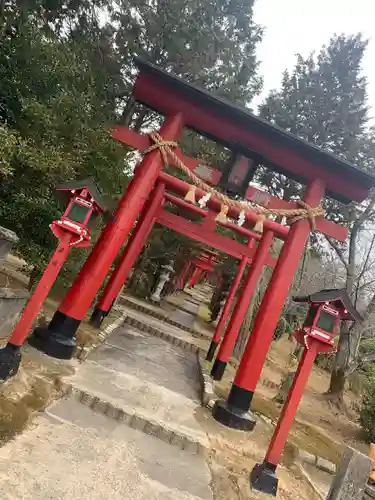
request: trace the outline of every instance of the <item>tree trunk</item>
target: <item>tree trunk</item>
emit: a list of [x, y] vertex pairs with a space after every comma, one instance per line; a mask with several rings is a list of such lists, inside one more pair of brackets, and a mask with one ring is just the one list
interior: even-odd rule
[[341, 369], [337, 368], [339, 369], [334, 368], [332, 371], [330, 383], [329, 393], [332, 394], [337, 395], [338, 399], [343, 399], [343, 392], [345, 388], [345, 383], [346, 379], [345, 372]]
[[348, 326], [343, 324], [338, 346], [338, 351], [336, 355], [330, 381], [330, 385], [327, 393], [333, 401], [340, 405], [344, 401], [343, 397], [347, 375], [347, 370], [350, 347], [349, 335], [350, 335]]
[[131, 95], [128, 99], [125, 107], [121, 115], [120, 122], [120, 124], [126, 127], [129, 127], [134, 113], [135, 112], [136, 102], [133, 96]]

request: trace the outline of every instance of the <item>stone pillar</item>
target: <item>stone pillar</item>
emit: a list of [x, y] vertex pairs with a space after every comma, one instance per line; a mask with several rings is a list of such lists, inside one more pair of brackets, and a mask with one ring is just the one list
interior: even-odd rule
[[343, 457], [336, 475], [334, 479], [327, 497], [326, 500], [361, 500], [366, 497], [365, 494], [365, 490], [367, 486], [367, 482], [372, 468], [372, 460], [358, 451], [351, 448], [348, 448]]
[[0, 265], [2, 265], [6, 260], [7, 256], [9, 253], [13, 245], [18, 242], [19, 239], [14, 232], [10, 230], [0, 226]]

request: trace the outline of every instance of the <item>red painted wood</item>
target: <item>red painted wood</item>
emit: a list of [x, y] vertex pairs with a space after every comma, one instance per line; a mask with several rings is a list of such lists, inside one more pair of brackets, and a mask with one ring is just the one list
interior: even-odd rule
[[[181, 207], [205, 217], [209, 216], [209, 212], [180, 198], [174, 196], [168, 193], [166, 195], [166, 200], [169, 201], [175, 205]], [[253, 239], [257, 241], [261, 241], [261, 234], [255, 232], [228, 221], [224, 224], [220, 222], [214, 222], [224, 226], [233, 230], [233, 231]], [[214, 214], [215, 218], [218, 212], [215, 212]]]
[[[160, 180], [166, 184], [167, 188], [180, 195], [185, 196], [189, 189], [189, 184], [181, 180], [171, 176], [163, 172], [161, 172], [159, 176]], [[265, 219], [264, 224], [264, 228], [268, 230], [272, 230], [278, 238], [285, 240], [289, 232], [289, 227], [283, 226], [270, 219]], [[211, 209], [219, 213], [221, 209], [221, 203], [214, 195], [208, 200], [207, 206]], [[247, 223], [253, 225], [258, 221], [258, 216], [252, 212], [246, 212]], [[237, 207], [229, 207], [228, 216], [234, 219], [238, 219], [240, 211]], [[203, 191], [199, 189], [196, 189], [196, 195], [198, 199], [204, 195]]]
[[[251, 150], [263, 155], [269, 162], [280, 166], [285, 173], [311, 182], [318, 178], [325, 182], [328, 190], [351, 200], [361, 202], [367, 197], [370, 187], [355, 183], [355, 177], [348, 179], [346, 175], [341, 177], [320, 164], [311, 162], [296, 151], [288, 149], [280, 143], [270, 140], [266, 137], [247, 128], [239, 121], [221, 115], [212, 106], [205, 108], [187, 97], [164, 85], [154, 77], [140, 73], [133, 89], [133, 94], [136, 99], [166, 114], [175, 113], [180, 110], [186, 119], [186, 125], [207, 134], [225, 143], [231, 143], [243, 144]], [[168, 99], [164, 98], [168, 94]]]
[[[209, 246], [213, 247], [234, 257], [240, 260], [244, 255], [251, 259], [255, 253], [255, 249], [250, 249], [246, 246], [212, 231], [209, 231], [201, 226], [169, 212], [162, 210], [158, 215], [157, 222], [161, 224]], [[269, 267], [274, 267], [276, 260], [272, 255], [268, 255], [266, 265]]]
[[256, 251], [254, 258], [243, 286], [242, 292], [237, 302], [226, 331], [217, 356], [217, 359], [226, 363], [228, 362], [233, 351], [241, 326], [243, 322], [256, 286], [266, 261], [268, 253], [273, 241], [273, 232], [266, 232], [263, 237]]
[[[129, 146], [132, 148], [144, 151], [151, 146], [152, 142], [148, 135], [140, 134], [126, 127], [118, 126], [114, 126], [112, 129], [112, 138]], [[199, 161], [183, 154], [180, 148], [174, 148], [174, 151], [178, 157], [188, 168], [194, 172], [201, 178], [212, 185], [218, 185], [221, 176], [221, 172], [209, 166], [201, 164]]]
[[35, 319], [40, 311], [42, 306], [48, 295], [62, 267], [66, 260], [71, 249], [70, 243], [76, 238], [76, 235], [67, 232], [63, 232], [62, 237], [41, 278], [26, 306], [19, 320], [14, 329], [9, 341], [12, 345], [22, 346], [25, 340], [29, 334]]
[[[269, 208], [282, 209], [294, 209], [299, 207], [298, 203], [285, 201], [270, 195], [264, 191], [250, 185], [245, 196], [246, 200], [257, 202]], [[124, 127], [113, 127], [112, 137], [133, 147], [143, 151], [149, 147], [151, 142], [148, 136], [139, 134]], [[217, 185], [220, 179], [221, 173], [211, 167], [199, 165], [198, 161], [186, 156], [177, 148], [175, 151], [177, 155], [188, 167], [204, 180], [208, 181], [210, 184]], [[322, 233], [339, 241], [344, 241], [347, 239], [348, 229], [343, 226], [327, 220], [323, 218], [317, 218], [317, 231]], [[201, 175], [205, 170], [207, 175]]]
[[185, 263], [183, 269], [182, 269], [179, 277], [177, 280], [176, 285], [177, 289], [184, 289], [186, 283], [191, 269], [192, 264], [190, 261]]
[[[133, 179], [118, 204], [115, 214], [115, 219], [109, 222], [82, 268], [78, 276], [59, 307], [59, 311], [72, 318], [82, 320], [117, 255], [125, 241], [139, 213], [142, 209], [154, 185], [163, 166], [163, 162], [160, 152], [154, 151], [144, 157], [142, 162], [136, 169]], [[174, 140], [178, 138], [183, 128], [182, 114], [167, 117], [160, 133], [162, 137], [169, 140]]]
[[196, 266], [194, 270], [188, 286], [190, 287], [188, 288], [194, 287], [198, 282], [202, 275], [203, 270], [200, 268]]
[[118, 126], [112, 126], [112, 138], [142, 152], [146, 150], [151, 145], [151, 141], [148, 135], [141, 134], [126, 127]]
[[196, 261], [195, 264], [195, 266], [205, 271], [209, 272], [209, 273], [214, 271], [214, 265], [213, 265], [210, 263], [201, 261], [199, 262]]
[[290, 429], [292, 425], [301, 399], [316, 357], [318, 350], [318, 341], [313, 340], [309, 342], [310, 349], [305, 349], [299, 363], [298, 368], [295, 374], [292, 385], [289, 391], [287, 399], [284, 405], [266, 454], [265, 461], [277, 466], [280, 461], [285, 444], [287, 440]]
[[165, 191], [165, 187], [163, 183], [158, 183], [151, 193], [150, 197], [143, 210], [140, 218], [134, 229], [131, 237], [121, 256], [119, 263], [113, 272], [110, 279], [105, 288], [95, 308], [104, 311], [108, 311], [121, 290], [125, 282], [152, 229], [157, 213], [163, 201]]
[[[267, 354], [270, 345], [291, 284], [297, 269], [310, 232], [309, 222], [305, 219], [295, 223], [291, 229], [288, 239], [284, 244], [277, 263], [265, 293], [243, 356], [236, 374], [234, 384], [238, 386], [253, 392], [258, 382]], [[311, 206], [318, 205], [324, 196], [324, 183], [315, 180], [307, 189], [304, 199]]]
[[[220, 340], [234, 300], [239, 287], [247, 265], [250, 261], [247, 257], [243, 257], [241, 261], [227, 298], [214, 334], [212, 341], [218, 343]], [[250, 240], [248, 243], [248, 248], [253, 248], [254, 244], [254, 240]]]

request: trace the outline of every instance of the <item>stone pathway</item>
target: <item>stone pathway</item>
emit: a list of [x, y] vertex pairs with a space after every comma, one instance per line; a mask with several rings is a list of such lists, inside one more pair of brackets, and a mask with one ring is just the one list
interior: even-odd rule
[[[196, 354], [125, 323], [118, 328], [79, 366], [74, 375], [64, 379], [70, 394], [55, 403], [34, 420], [30, 429], [0, 449], [0, 487], [3, 499], [22, 500], [98, 499], [161, 500], [212, 500], [211, 477], [205, 458], [209, 445], [208, 437], [196, 414], [200, 406]], [[168, 331], [168, 335], [194, 342], [198, 340], [186, 331], [167, 325], [161, 320], [133, 312], [139, 319]], [[189, 300], [192, 319], [198, 306]]]
[[5, 500], [63, 500], [67, 499], [94, 500], [103, 500], [109, 498], [113, 500], [210, 500], [212, 496], [209, 486], [210, 474], [203, 458], [197, 455], [192, 455], [160, 440], [97, 413], [73, 399], [60, 401], [49, 409], [47, 414], [37, 418], [32, 428], [0, 450], [0, 472], [1, 498]]

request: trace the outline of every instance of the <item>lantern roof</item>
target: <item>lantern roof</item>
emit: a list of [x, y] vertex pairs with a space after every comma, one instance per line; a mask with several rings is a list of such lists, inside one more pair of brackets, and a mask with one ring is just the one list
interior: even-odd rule
[[92, 177], [91, 177], [80, 180], [75, 180], [69, 181], [59, 184], [56, 188], [62, 198], [66, 200], [71, 199], [71, 190], [80, 190], [87, 189], [89, 192], [95, 203], [103, 213], [107, 212], [108, 208], [100, 191]]
[[326, 303], [328, 303], [340, 310], [342, 320], [355, 321], [361, 321], [362, 317], [361, 316], [352, 303], [347, 291], [343, 288], [344, 289], [327, 289], [305, 296], [293, 297], [294, 302]]

